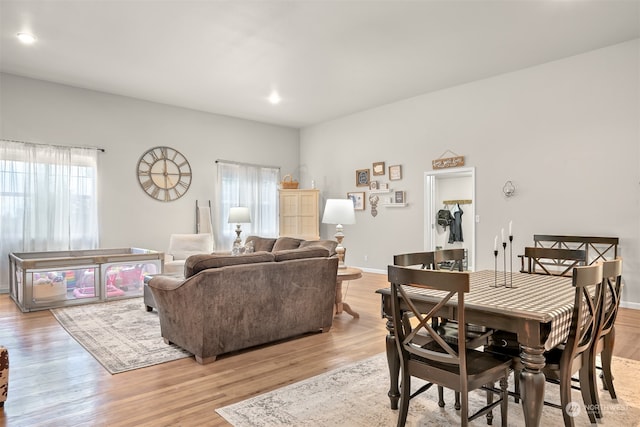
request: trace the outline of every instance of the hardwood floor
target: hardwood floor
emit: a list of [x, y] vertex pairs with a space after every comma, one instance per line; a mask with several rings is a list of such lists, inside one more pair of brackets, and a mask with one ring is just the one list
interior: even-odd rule
[[[221, 357], [212, 364], [202, 366], [189, 358], [115, 375], [111, 375], [63, 329], [48, 311], [21, 313], [7, 295], [0, 295], [0, 344], [8, 348], [10, 353], [10, 377], [9, 396], [4, 408], [0, 410], [0, 426], [224, 426], [229, 425], [215, 413], [216, 409], [385, 351], [385, 322], [380, 315], [380, 299], [374, 290], [387, 286], [386, 275], [364, 273], [362, 279], [343, 284], [343, 290], [347, 292], [345, 300], [361, 317], [356, 320], [346, 313], [336, 316], [331, 332], [310, 335], [280, 343]], [[640, 310], [620, 309], [617, 326], [615, 355], [640, 361]]]

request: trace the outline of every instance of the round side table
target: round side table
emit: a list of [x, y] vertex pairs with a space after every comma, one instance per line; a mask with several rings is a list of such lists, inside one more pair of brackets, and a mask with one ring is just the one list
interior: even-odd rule
[[341, 314], [344, 310], [349, 314], [355, 318], [359, 318], [359, 314], [351, 309], [350, 305], [343, 302], [342, 287], [342, 282], [346, 280], [348, 281], [352, 280], [356, 280], [362, 277], [362, 270], [358, 268], [352, 267], [347, 267], [345, 268], [338, 268], [336, 286], [336, 296], [335, 298], [336, 314]]

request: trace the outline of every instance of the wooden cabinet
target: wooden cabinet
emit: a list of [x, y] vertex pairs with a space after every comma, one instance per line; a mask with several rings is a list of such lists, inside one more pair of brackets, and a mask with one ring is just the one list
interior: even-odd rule
[[315, 189], [304, 189], [288, 190], [279, 190], [279, 235], [283, 236], [299, 238], [307, 240], [315, 240], [319, 239], [319, 190]]

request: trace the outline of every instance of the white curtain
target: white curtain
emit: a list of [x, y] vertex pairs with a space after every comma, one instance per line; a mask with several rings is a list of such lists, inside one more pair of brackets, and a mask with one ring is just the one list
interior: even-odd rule
[[235, 237], [236, 224], [228, 224], [228, 214], [231, 207], [241, 206], [250, 208], [251, 223], [241, 224], [243, 241], [248, 235], [257, 235], [265, 237], [275, 237], [278, 233], [278, 194], [279, 168], [233, 163], [218, 161], [217, 166], [216, 204], [214, 220], [216, 247], [220, 250], [230, 250]]
[[0, 140], [0, 292], [7, 292], [9, 282], [8, 253], [13, 252], [90, 249], [98, 248], [99, 243], [97, 197], [97, 161], [98, 153], [95, 148], [81, 148], [54, 146]]

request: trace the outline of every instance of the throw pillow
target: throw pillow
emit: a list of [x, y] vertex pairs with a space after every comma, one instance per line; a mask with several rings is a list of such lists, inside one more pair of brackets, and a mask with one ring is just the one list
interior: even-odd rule
[[188, 278], [204, 270], [214, 268], [219, 268], [227, 266], [245, 264], [265, 262], [274, 262], [274, 255], [268, 252], [257, 252], [252, 254], [239, 255], [235, 256], [231, 255], [202, 254], [189, 257], [185, 264], [185, 278]]
[[335, 250], [337, 246], [337, 241], [331, 240], [307, 240], [309, 241], [304, 241], [300, 244], [299, 248], [314, 247], [321, 247], [326, 248], [329, 252], [331, 257], [337, 254]]
[[325, 258], [329, 257], [329, 252], [326, 248], [316, 247], [307, 247], [309, 248], [297, 249], [291, 249], [278, 251], [274, 251], [273, 254], [276, 262], [296, 259], [313, 258], [321, 257]]
[[272, 252], [299, 248], [300, 244], [304, 240], [290, 237], [279, 237], [276, 241], [273, 247]]

